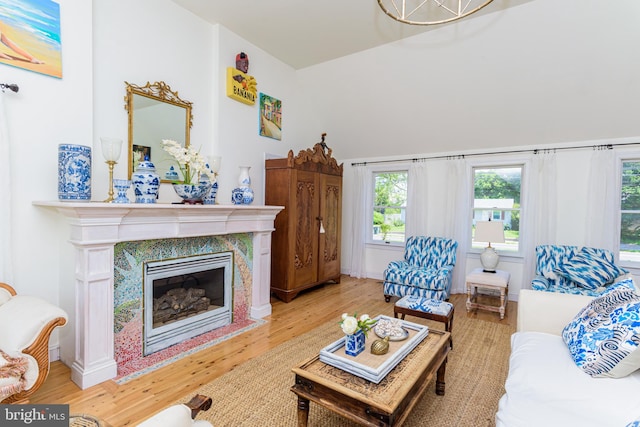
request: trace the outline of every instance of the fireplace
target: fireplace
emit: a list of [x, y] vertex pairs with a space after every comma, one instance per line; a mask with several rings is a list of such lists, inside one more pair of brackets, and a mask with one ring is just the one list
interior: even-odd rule
[[144, 261], [144, 302], [143, 315], [144, 319], [143, 352], [145, 356], [206, 332], [231, 324], [232, 320], [232, 278], [233, 252], [224, 252], [168, 260]]
[[[82, 390], [117, 376], [117, 364], [115, 358], [114, 305], [119, 303], [114, 294], [114, 248], [118, 242], [192, 238], [200, 236], [227, 236], [245, 232], [251, 239], [245, 250], [246, 257], [234, 260], [234, 276], [239, 275], [246, 286], [240, 289], [246, 302], [244, 315], [256, 319], [261, 319], [271, 314], [270, 287], [271, 234], [273, 230], [275, 217], [283, 208], [279, 206], [237, 205], [176, 205], [167, 203], [149, 204], [120, 204], [93, 202], [34, 201], [35, 206], [56, 211], [65, 217], [69, 226], [70, 242], [73, 246], [75, 259], [61, 261], [61, 271], [70, 278], [68, 287], [61, 288], [63, 306], [73, 318], [61, 334], [60, 357], [71, 369], [72, 379]], [[234, 322], [238, 316], [238, 298], [233, 297]], [[136, 294], [136, 290], [125, 286], [128, 294]], [[152, 257], [149, 259], [169, 259], [177, 256], [164, 257]], [[131, 263], [137, 263], [136, 259], [130, 258]]]

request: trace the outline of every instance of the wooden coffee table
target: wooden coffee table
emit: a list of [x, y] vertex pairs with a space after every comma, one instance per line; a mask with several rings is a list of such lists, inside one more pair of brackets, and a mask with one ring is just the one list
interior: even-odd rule
[[445, 395], [445, 372], [450, 340], [450, 333], [430, 329], [423, 341], [377, 384], [321, 362], [318, 355], [291, 369], [295, 374], [295, 383], [291, 389], [298, 397], [297, 407], [298, 427], [307, 426], [310, 400], [344, 417], [365, 426], [397, 426], [402, 424], [435, 375], [436, 379], [435, 392], [439, 395]]

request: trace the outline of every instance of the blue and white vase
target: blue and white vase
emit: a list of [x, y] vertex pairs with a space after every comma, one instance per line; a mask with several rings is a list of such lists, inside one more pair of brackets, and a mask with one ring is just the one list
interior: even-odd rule
[[140, 162], [136, 170], [132, 175], [132, 182], [134, 187], [135, 201], [136, 203], [155, 204], [157, 199], [160, 182], [159, 176], [155, 171], [155, 167], [153, 163], [147, 160]]
[[72, 144], [60, 144], [58, 152], [58, 196], [60, 200], [67, 201], [90, 201], [91, 197], [91, 147]]
[[203, 199], [203, 204], [210, 205], [214, 205], [216, 202], [216, 198], [218, 190], [218, 185], [217, 181], [214, 181], [208, 193], [207, 193]]
[[356, 356], [364, 350], [365, 346], [365, 333], [361, 330], [353, 334], [345, 336], [345, 354], [352, 356]]
[[127, 196], [127, 192], [131, 184], [131, 180], [119, 179], [113, 179], [113, 185], [117, 192], [117, 197], [113, 201], [113, 203], [130, 203], [130, 202]]
[[250, 186], [251, 180], [249, 173], [250, 166], [240, 166], [239, 187], [232, 189], [232, 203], [237, 205], [242, 204], [249, 204], [253, 202], [254, 198], [254, 193]]

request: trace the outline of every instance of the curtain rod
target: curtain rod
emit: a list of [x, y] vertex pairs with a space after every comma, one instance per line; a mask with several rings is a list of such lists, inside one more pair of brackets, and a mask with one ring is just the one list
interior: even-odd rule
[[534, 154], [564, 150], [570, 150], [590, 148], [594, 149], [603, 150], [605, 149], [610, 150], [617, 146], [640, 145], [640, 142], [632, 142], [630, 143], [625, 143], [611, 144], [574, 146], [553, 148], [535, 149], [509, 150], [503, 151], [476, 153], [452, 155], [440, 155], [406, 159], [388, 160], [382, 160], [366, 162], [357, 162], [351, 163], [351, 166], [364, 166], [372, 164], [396, 163], [401, 162], [416, 162], [426, 160], [463, 158], [468, 157], [502, 154], [506, 154], [525, 153], [530, 152]]

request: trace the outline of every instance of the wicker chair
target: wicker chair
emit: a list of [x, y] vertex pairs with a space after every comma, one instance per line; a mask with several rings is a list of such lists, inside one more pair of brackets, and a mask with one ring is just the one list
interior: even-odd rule
[[[52, 332], [56, 327], [65, 325], [67, 321], [67, 315], [65, 311], [54, 305], [40, 298], [30, 296], [16, 295], [16, 291], [11, 286], [0, 282], [0, 350], [12, 358], [19, 358], [26, 357], [29, 365], [23, 375], [26, 384], [21, 391], [8, 395], [4, 394], [0, 395], [0, 403], [28, 403], [29, 397], [42, 386], [49, 373], [49, 339]], [[12, 377], [0, 378], [0, 385], [8, 389], [23, 379]], [[0, 357], [0, 369], [7, 366], [10, 362]]]

